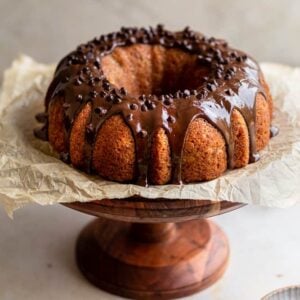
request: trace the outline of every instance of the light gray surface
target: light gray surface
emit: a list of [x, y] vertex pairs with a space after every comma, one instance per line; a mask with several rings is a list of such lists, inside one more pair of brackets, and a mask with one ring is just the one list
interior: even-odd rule
[[[86, 299], [93, 300], [110, 300], [119, 298], [105, 293], [90, 285], [81, 275], [75, 266], [74, 255], [75, 241], [82, 227], [93, 218], [59, 205], [44, 207], [33, 205], [17, 212], [14, 221], [9, 220], [1, 209], [0, 214], [0, 300], [7, 300], [78, 300]], [[222, 227], [229, 237], [231, 248], [231, 256], [228, 269], [223, 278], [208, 290], [185, 299], [190, 300], [257, 300], [265, 294], [274, 289], [287, 285], [300, 284], [300, 257], [299, 253], [300, 245], [299, 231], [300, 225], [300, 206], [288, 209], [269, 209], [249, 206], [213, 219]]]
[[9, 65], [11, 61], [18, 53], [23, 52], [30, 55], [43, 62], [55, 62], [80, 43], [88, 40], [100, 34], [115, 30], [124, 25], [154, 25], [160, 22], [166, 24], [169, 28], [180, 29], [187, 25], [206, 34], [228, 39], [230, 43], [239, 48], [247, 51], [261, 61], [270, 61], [288, 63], [296, 65], [300, 64], [299, 50], [300, 46], [300, 20], [299, 16], [300, 6], [300, 1], [294, 0], [253, 0], [249, 1], [233, 0], [185, 0], [180, 1], [170, 0], [166, 1], [112, 0], [87, 0], [83, 2], [79, 0], [53, 0], [49, 1], [33, 0], [0, 0], [0, 70]]
[[[99, 0], [46, 1], [36, 0], [0, 0], [0, 71], [9, 66], [13, 58], [19, 53], [27, 53], [42, 62], [55, 62], [80, 43], [88, 40], [99, 34], [115, 30], [124, 25], [154, 25], [161, 22], [173, 29], [179, 29], [186, 25], [210, 35], [226, 38], [233, 45], [250, 53], [260, 61], [271, 61], [299, 65], [300, 31], [300, 1], [294, 0], [280, 1], [274, 0], [264, 1], [254, 0], [250, 1], [228, 0], [177, 1]], [[17, 212], [15, 220], [11, 222], [0, 209], [0, 300], [91, 299], [115, 299], [117, 298], [100, 291], [87, 283], [76, 269], [73, 257], [75, 240], [81, 228], [91, 218], [61, 206], [45, 207], [31, 206]], [[210, 300], [249, 300], [258, 299], [270, 290], [290, 284], [300, 284], [300, 240], [299, 236], [300, 220], [300, 206], [284, 210], [249, 207], [215, 218], [224, 229], [230, 238], [232, 254], [229, 268], [225, 276], [219, 283], [202, 293], [189, 299]]]

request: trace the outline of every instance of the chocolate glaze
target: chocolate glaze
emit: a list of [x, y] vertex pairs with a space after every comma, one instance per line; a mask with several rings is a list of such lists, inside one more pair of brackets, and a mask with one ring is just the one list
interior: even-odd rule
[[278, 127], [274, 126], [271, 126], [270, 129], [270, 136], [271, 138], [277, 136], [279, 132], [279, 131]]
[[[243, 52], [229, 48], [224, 40], [206, 37], [187, 28], [180, 32], [173, 32], [165, 30], [161, 24], [155, 28], [123, 28], [118, 32], [104, 35], [80, 46], [61, 60], [55, 72], [54, 78], [48, 89], [45, 101], [46, 112], [38, 116], [38, 120], [45, 123], [42, 129], [35, 132], [36, 136], [47, 140], [48, 123], [47, 116], [48, 109], [52, 102], [59, 97], [64, 99], [64, 114], [66, 139], [68, 142], [74, 120], [76, 116], [87, 104], [91, 105], [92, 111], [86, 130], [86, 141], [84, 151], [84, 164], [83, 169], [87, 172], [93, 172], [91, 164], [93, 151], [93, 146], [100, 127], [109, 117], [118, 114], [122, 115], [126, 123], [130, 128], [136, 143], [136, 163], [137, 167], [135, 182], [142, 185], [148, 185], [148, 165], [152, 133], [159, 128], [163, 128], [168, 136], [172, 157], [172, 183], [181, 183], [181, 163], [182, 151], [188, 126], [196, 118], [201, 117], [220, 130], [225, 140], [227, 147], [228, 167], [233, 168], [234, 145], [231, 128], [231, 113], [236, 108], [243, 116], [248, 127], [250, 139], [250, 163], [259, 159], [255, 143], [255, 101], [257, 93], [262, 93], [265, 97], [265, 92], [259, 80], [261, 72], [257, 63]], [[204, 78], [204, 83], [195, 90], [178, 91], [174, 94], [158, 95], [143, 95], [135, 97], [127, 93], [123, 87], [119, 89], [108, 81], [103, 72], [101, 65], [101, 58], [109, 54], [117, 47], [123, 47], [138, 43], [154, 45], [158, 44], [168, 48], [179, 48], [192, 54], [197, 55], [199, 64], [209, 67], [209, 75]], [[69, 152], [60, 154], [64, 161], [69, 161]]]

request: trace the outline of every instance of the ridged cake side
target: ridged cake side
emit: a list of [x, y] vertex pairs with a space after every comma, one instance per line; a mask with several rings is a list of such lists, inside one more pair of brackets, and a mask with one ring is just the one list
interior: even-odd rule
[[[136, 95], [146, 93], [150, 94], [153, 89], [157, 90], [161, 83], [167, 90], [172, 90], [172, 83], [177, 87], [191, 86], [197, 87], [196, 77], [203, 78], [203, 69], [197, 70], [193, 65], [194, 57], [176, 49], [167, 50], [160, 46], [136, 45], [127, 47], [118, 48], [110, 55], [103, 59], [103, 67], [109, 80], [117, 86], [125, 86], [129, 92]], [[194, 182], [208, 180], [219, 177], [227, 168], [228, 164], [227, 160], [226, 143], [219, 130], [202, 118], [196, 118], [189, 126], [185, 139], [182, 158], [182, 182]], [[135, 141], [130, 129], [120, 115], [115, 115], [106, 120], [98, 132], [93, 151], [92, 167], [99, 175], [110, 180], [122, 182], [130, 182], [134, 180], [136, 173]], [[165, 184], [170, 182], [172, 174], [171, 151], [167, 136], [163, 128], [158, 128], [153, 135], [151, 145], [151, 158], [149, 162], [149, 179], [151, 184]], [[272, 100], [264, 79], [260, 80], [266, 95], [258, 93], [256, 97], [256, 130], [255, 134], [257, 150], [263, 149], [268, 143], [270, 135], [270, 129], [272, 106]], [[235, 109], [231, 116], [231, 125], [234, 144], [234, 168], [240, 168], [246, 166], [249, 162], [250, 149], [248, 128], [243, 117], [239, 111]], [[77, 115], [72, 128], [70, 138], [70, 156], [72, 164], [80, 169], [83, 165], [85, 137], [86, 128], [91, 112], [91, 107], [88, 103]], [[64, 134], [65, 130], [63, 121], [63, 98], [51, 102], [49, 113], [49, 140], [56, 151], [61, 152], [67, 150], [64, 146], [69, 142]], [[181, 78], [191, 80], [184, 83]], [[178, 71], [178, 78], [174, 75]]]

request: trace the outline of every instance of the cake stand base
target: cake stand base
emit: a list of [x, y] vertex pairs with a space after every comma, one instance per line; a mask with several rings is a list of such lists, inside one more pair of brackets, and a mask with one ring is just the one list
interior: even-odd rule
[[77, 241], [76, 256], [79, 268], [83, 274], [91, 283], [108, 292], [122, 296], [137, 299], [171, 299], [190, 295], [209, 286], [219, 279], [226, 269], [229, 253], [229, 248], [227, 238], [220, 228], [213, 223], [204, 219], [190, 221], [178, 223], [157, 223], [152, 224], [130, 223], [99, 218], [83, 229]]

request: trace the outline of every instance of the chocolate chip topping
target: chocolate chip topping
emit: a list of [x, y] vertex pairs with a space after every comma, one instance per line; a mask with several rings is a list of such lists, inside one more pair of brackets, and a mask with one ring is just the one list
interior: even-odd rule
[[[265, 95], [264, 90], [259, 81], [261, 72], [257, 63], [243, 52], [229, 48], [225, 41], [213, 38], [208, 38], [199, 33], [192, 31], [188, 26], [182, 32], [172, 32], [165, 29], [161, 24], [154, 28], [122, 28], [119, 32], [103, 35], [85, 44], [80, 45], [77, 49], [62, 59], [56, 70], [54, 78], [48, 89], [45, 101], [46, 105], [46, 113], [38, 119], [45, 120], [50, 103], [60, 95], [64, 100], [64, 115], [66, 135], [68, 142], [75, 117], [88, 102], [92, 107], [89, 123], [86, 127], [86, 140], [84, 152], [85, 160], [85, 171], [92, 172], [91, 163], [94, 143], [99, 129], [104, 122], [113, 115], [120, 114], [130, 128], [136, 142], [136, 157], [138, 173], [135, 182], [142, 185], [148, 185], [148, 159], [152, 133], [159, 128], [163, 128], [167, 134], [172, 154], [172, 183], [181, 183], [181, 159], [185, 136], [189, 125], [195, 118], [200, 117], [206, 120], [221, 132], [227, 144], [228, 164], [229, 169], [233, 167], [234, 142], [231, 131], [231, 113], [236, 108], [242, 114], [248, 127], [250, 139], [250, 161], [254, 162], [259, 158], [255, 143], [255, 101], [257, 93]], [[206, 81], [196, 89], [191, 90], [187, 89], [170, 94], [160, 95], [142, 95], [135, 97], [129, 94], [123, 86], [119, 89], [106, 79], [101, 66], [101, 58], [109, 54], [117, 47], [129, 46], [137, 43], [154, 45], [158, 44], [168, 48], [177, 48], [197, 56], [199, 64], [209, 67], [210, 74], [202, 80]], [[34, 131], [37, 137], [47, 139], [48, 125], [47, 121], [40, 133]], [[69, 155], [62, 153], [63, 160], [69, 162]]]

